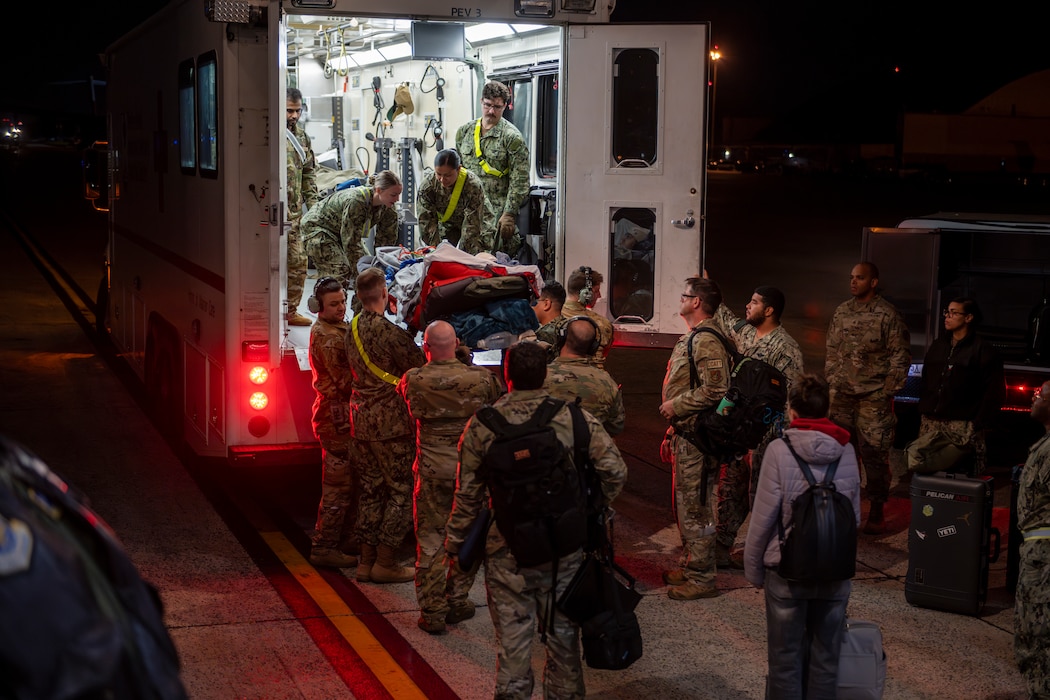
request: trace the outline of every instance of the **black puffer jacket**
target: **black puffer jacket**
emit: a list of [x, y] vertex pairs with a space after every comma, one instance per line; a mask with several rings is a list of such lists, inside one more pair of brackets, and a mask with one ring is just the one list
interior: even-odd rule
[[919, 407], [921, 415], [941, 420], [971, 420], [977, 429], [986, 428], [1001, 406], [1005, 393], [1002, 361], [992, 344], [971, 331], [953, 349], [950, 334], [943, 335], [933, 342], [926, 355], [923, 368]]

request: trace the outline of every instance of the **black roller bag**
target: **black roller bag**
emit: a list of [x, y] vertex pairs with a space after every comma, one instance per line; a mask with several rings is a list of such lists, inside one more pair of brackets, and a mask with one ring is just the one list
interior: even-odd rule
[[989, 564], [997, 560], [1000, 548], [1000, 532], [992, 527], [993, 487], [991, 478], [972, 478], [961, 475], [940, 472], [931, 475], [913, 474], [910, 490], [912, 509], [909, 537], [909, 563], [905, 591], [906, 600], [912, 605], [968, 615], [978, 615], [986, 599], [988, 584]]

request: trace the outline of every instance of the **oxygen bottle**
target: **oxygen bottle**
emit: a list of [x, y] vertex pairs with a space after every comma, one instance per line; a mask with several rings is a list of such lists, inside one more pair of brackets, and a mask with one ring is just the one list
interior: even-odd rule
[[498, 331], [477, 342], [478, 349], [489, 350], [504, 349], [515, 343], [518, 339], [517, 335], [508, 331]]
[[1050, 361], [1050, 302], [1047, 298], [1043, 298], [1042, 302], [1035, 306], [1029, 315], [1027, 337], [1026, 358], [1029, 362], [1038, 363], [1045, 363]]

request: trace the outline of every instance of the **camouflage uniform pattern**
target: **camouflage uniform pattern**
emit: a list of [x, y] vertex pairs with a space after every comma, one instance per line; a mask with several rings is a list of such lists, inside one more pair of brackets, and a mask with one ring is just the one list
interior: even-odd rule
[[[782, 436], [787, 413], [785, 409], [784, 420], [772, 427], [749, 455], [728, 461], [721, 466], [718, 493], [718, 543], [731, 548], [739, 531], [746, 519], [755, 495], [763, 457], [766, 448], [771, 441]], [[716, 317], [722, 326], [729, 330], [729, 337], [736, 345], [740, 354], [764, 361], [781, 371], [788, 380], [788, 390], [803, 372], [804, 366], [800, 347], [782, 325], [759, 338], [755, 327], [745, 321], [740, 326], [741, 320], [723, 303], [716, 311]]]
[[830, 419], [849, 429], [856, 438], [865, 473], [867, 493], [872, 502], [886, 502], [890, 484], [889, 454], [894, 438], [896, 418], [893, 412], [893, 397], [903, 387], [911, 361], [910, 334], [899, 312], [891, 303], [876, 295], [871, 301], [863, 302], [852, 299], [841, 304], [834, 313], [828, 330], [825, 375], [830, 387], [831, 400]]
[[495, 374], [485, 368], [465, 365], [456, 359], [430, 361], [422, 367], [408, 370], [397, 387], [416, 423], [416, 440], [414, 508], [417, 549], [416, 572], [416, 594], [422, 616], [429, 622], [445, 619], [450, 607], [466, 603], [476, 571], [464, 572], [457, 567], [449, 570], [444, 548], [445, 526], [452, 509], [458, 460], [458, 443], [467, 421], [480, 406], [494, 402], [502, 393], [502, 388]]
[[452, 566], [444, 550], [445, 530], [448, 516], [452, 510], [456, 484], [455, 479], [448, 480], [420, 477], [417, 472], [415, 483], [414, 499], [415, 511], [415, 528], [417, 543], [416, 574], [415, 583], [417, 600], [422, 618], [429, 623], [444, 621], [450, 610], [470, 604], [468, 596], [481, 563], [476, 563], [471, 571], [464, 571], [457, 566]]
[[987, 460], [987, 448], [984, 431], [976, 430], [973, 420], [944, 420], [932, 418], [924, 415], [920, 419], [918, 437], [931, 433], [944, 435], [953, 443], [960, 446], [969, 446], [973, 451], [972, 476], [979, 476], [985, 472]]
[[604, 369], [606, 356], [613, 341], [613, 327], [611, 322], [603, 316], [586, 307], [577, 300], [568, 299], [562, 306], [562, 316], [567, 319], [579, 315], [585, 315], [594, 320], [598, 327], [598, 352], [589, 359], [597, 367]]
[[412, 526], [412, 493], [413, 485], [411, 467], [415, 452], [415, 442], [409, 437], [372, 441], [360, 441], [364, 459], [360, 475], [361, 488], [355, 532], [359, 542], [375, 545], [383, 544], [397, 549]]
[[[1025, 680], [1031, 698], [1050, 698], [1050, 564], [1050, 537], [1032, 537], [1022, 541], [1020, 547], [1019, 570], [1015, 598], [1015, 629], [1014, 650], [1018, 668]], [[1039, 439], [1031, 448], [1020, 478], [1016, 509], [1019, 532], [1028, 533], [1037, 529], [1050, 528], [1050, 433]]]
[[[397, 392], [396, 386], [377, 376], [365, 363], [357, 347], [352, 331], [347, 331], [345, 348], [354, 381], [351, 402], [353, 433], [366, 453], [361, 472], [361, 490], [356, 531], [360, 542], [374, 545], [379, 543], [398, 547], [411, 525], [411, 467], [415, 452], [414, 425], [403, 399]], [[372, 363], [392, 375], [399, 377], [406, 371], [424, 364], [424, 356], [408, 333], [379, 314], [366, 310], [359, 313], [358, 330], [362, 343]]]
[[548, 364], [558, 357], [560, 349], [560, 333], [562, 328], [568, 320], [566, 316], [558, 316], [540, 327], [534, 332], [536, 340], [544, 342], [548, 344]]
[[[485, 562], [488, 605], [495, 629], [498, 644], [495, 697], [528, 699], [532, 693], [531, 645], [538, 621], [544, 618], [550, 601], [551, 573], [549, 564], [533, 568], [519, 568], [497, 525], [493, 523], [486, 542]], [[446, 528], [446, 550], [454, 558], [480, 508], [489, 502], [487, 490], [477, 475], [478, 466], [495, 436], [481, 422], [471, 419], [466, 426], [460, 446], [460, 462], [454, 507]], [[552, 630], [547, 637], [547, 655], [544, 676], [545, 695], [549, 698], [584, 697], [584, 692], [577, 626], [555, 609]], [[590, 439], [589, 453], [601, 483], [605, 502], [610, 504], [620, 492], [626, 479], [626, 466], [615, 444], [596, 418], [585, 413]], [[521, 423], [531, 417], [547, 394], [541, 389], [513, 391], [497, 400], [493, 406], [511, 423]], [[555, 589], [558, 596], [575, 574], [582, 560], [580, 551], [560, 559]], [[552, 419], [552, 426], [563, 444], [572, 445], [573, 426], [570, 412], [566, 407]]]
[[382, 205], [372, 206], [373, 187], [356, 187], [335, 192], [310, 209], [301, 219], [301, 233], [306, 252], [313, 258], [321, 277], [330, 276], [343, 281], [356, 280], [358, 260], [365, 254], [364, 240], [368, 237], [371, 227], [375, 226], [375, 247], [396, 245], [398, 241], [398, 218], [395, 210]]
[[581, 407], [600, 420], [608, 434], [615, 436], [624, 431], [625, 413], [621, 388], [606, 371], [593, 366], [587, 358], [576, 358], [558, 357], [548, 367], [547, 376], [543, 387], [551, 396], [567, 401], [574, 401], [578, 396], [581, 400]]
[[301, 159], [295, 149], [289, 144], [287, 148], [287, 202], [286, 215], [291, 224], [287, 242], [287, 286], [288, 312], [294, 312], [301, 301], [303, 293], [308, 264], [308, 258], [303, 245], [300, 228], [303, 204], [310, 208], [314, 207], [318, 200], [318, 189], [316, 183], [316, 162], [309, 137], [301, 125], [295, 124], [294, 133], [305, 153], [305, 158]]
[[345, 349], [345, 338], [349, 328], [346, 322], [332, 323], [319, 318], [310, 330], [309, 357], [315, 392], [312, 417], [313, 430], [322, 447], [322, 490], [312, 542], [318, 547], [338, 549], [347, 538], [347, 514], [353, 512], [353, 474], [361, 463], [360, 447], [350, 434], [352, 430], [349, 405], [353, 384]]
[[512, 256], [516, 254], [521, 245], [522, 239], [517, 233], [509, 240], [504, 241], [498, 231], [498, 219], [504, 212], [517, 219], [520, 208], [526, 201], [530, 186], [529, 180], [530, 164], [529, 151], [524, 139], [517, 127], [505, 119], [500, 119], [498, 123], [480, 137], [481, 150], [484, 158], [491, 168], [502, 171], [503, 175], [499, 178], [485, 173], [475, 153], [474, 136], [476, 121], [471, 121], [458, 128], [455, 141], [456, 147], [462, 157], [462, 165], [479, 177], [486, 196], [486, 220], [483, 230], [488, 243]]
[[[715, 534], [718, 467], [718, 459], [702, 453], [692, 443], [675, 433], [675, 426], [686, 428], [691, 416], [718, 403], [728, 389], [730, 361], [720, 340], [709, 333], [697, 333], [693, 339], [693, 359], [700, 382], [696, 388], [691, 387], [688, 350], [691, 331], [679, 339], [672, 351], [663, 383], [662, 401], [672, 400], [676, 418], [670, 428], [675, 518], [683, 545], [680, 565], [687, 579], [705, 588], [713, 587], [715, 580]], [[716, 319], [705, 319], [693, 328], [708, 327], [725, 334]]]
[[466, 170], [466, 176], [455, 210], [446, 222], [441, 221], [451, 200], [454, 187], [446, 189], [437, 178], [433, 170], [427, 168], [417, 195], [419, 230], [423, 243], [436, 247], [443, 238], [467, 253], [474, 254], [491, 251], [492, 243], [483, 233], [486, 217], [486, 197], [480, 179], [471, 170]]

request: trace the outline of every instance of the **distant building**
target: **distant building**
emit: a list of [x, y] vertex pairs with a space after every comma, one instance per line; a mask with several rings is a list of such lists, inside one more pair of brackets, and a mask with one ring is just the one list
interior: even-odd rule
[[914, 172], [953, 174], [1003, 173], [1021, 175], [1050, 174], [1050, 69], [1011, 82], [960, 114], [932, 114], [906, 113], [903, 118], [900, 160], [902, 174]]

